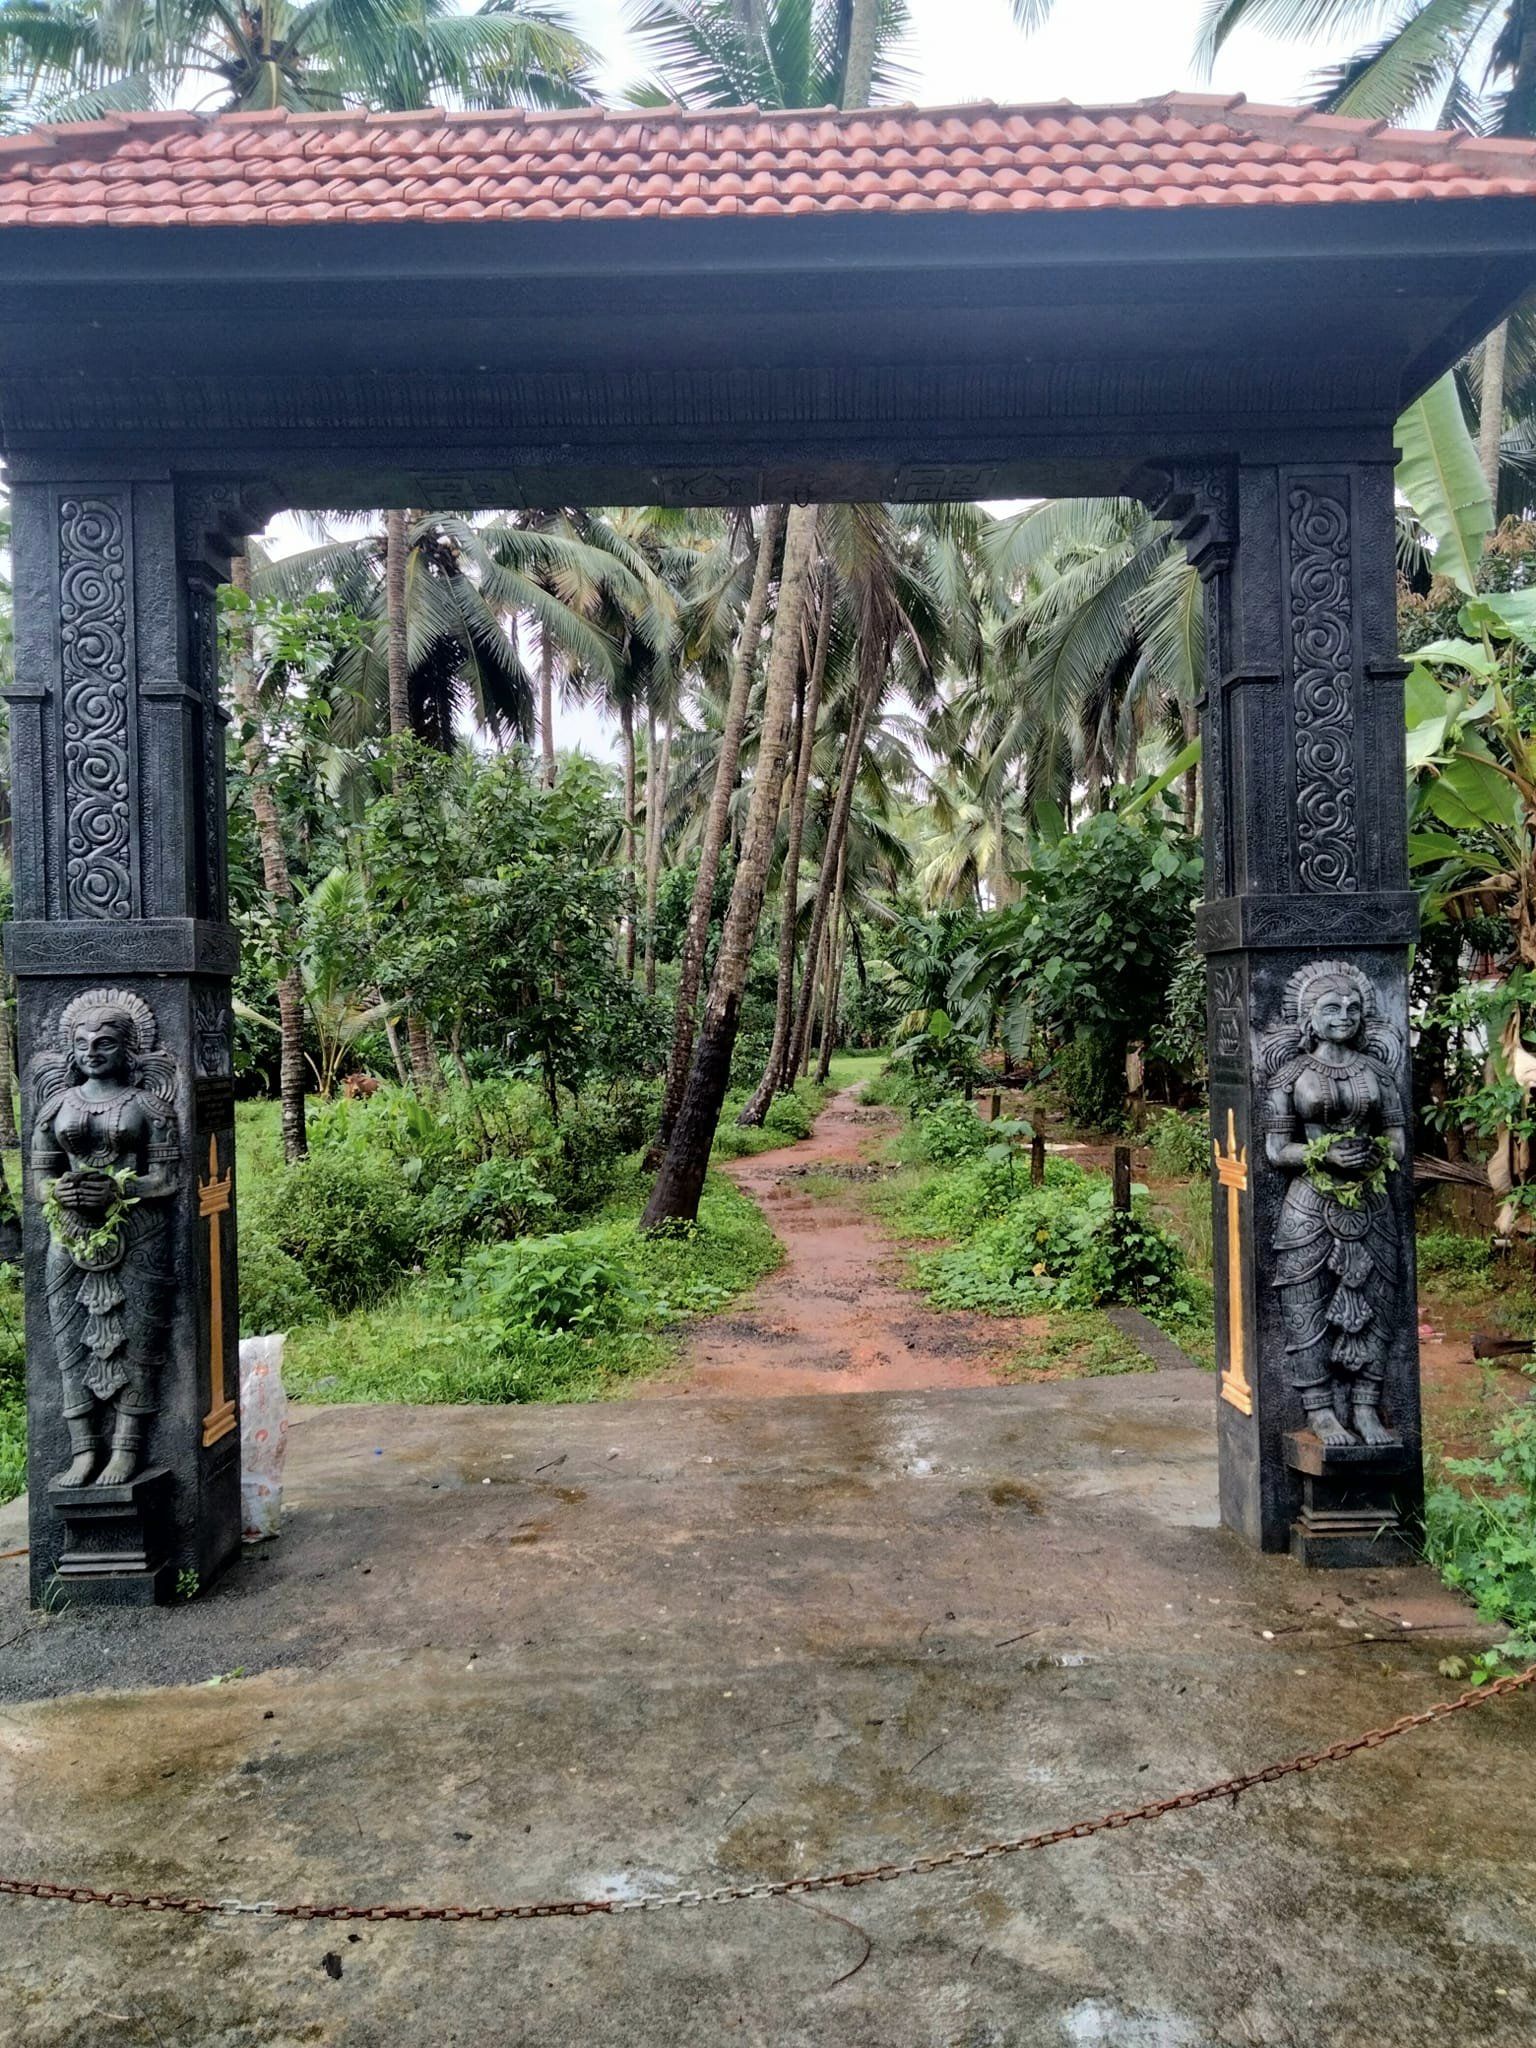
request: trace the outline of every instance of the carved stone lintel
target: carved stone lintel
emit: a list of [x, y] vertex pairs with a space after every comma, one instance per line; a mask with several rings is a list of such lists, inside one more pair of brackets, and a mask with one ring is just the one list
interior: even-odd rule
[[282, 506], [282, 494], [271, 485], [251, 481], [215, 480], [185, 483], [177, 491], [177, 553], [186, 562], [206, 561], [222, 575], [249, 535], [260, 530]]
[[1236, 477], [1231, 463], [1205, 462], [1146, 469], [1138, 474], [1129, 488], [1160, 518], [1169, 521], [1196, 571], [1207, 581], [1228, 565], [1235, 542]]
[[1196, 914], [1197, 942], [1207, 955], [1243, 950], [1290, 951], [1322, 944], [1336, 947], [1412, 944], [1419, 930], [1418, 898], [1411, 890], [1345, 894], [1322, 902], [1314, 895], [1253, 895], [1225, 897], [1199, 905]]

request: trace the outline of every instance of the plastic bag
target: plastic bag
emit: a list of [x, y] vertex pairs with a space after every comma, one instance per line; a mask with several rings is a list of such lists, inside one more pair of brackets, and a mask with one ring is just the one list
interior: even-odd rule
[[241, 1339], [239, 1350], [242, 1475], [242, 1541], [252, 1544], [279, 1535], [283, 1489], [283, 1469], [288, 1435], [287, 1398], [280, 1373], [286, 1338], [282, 1334]]

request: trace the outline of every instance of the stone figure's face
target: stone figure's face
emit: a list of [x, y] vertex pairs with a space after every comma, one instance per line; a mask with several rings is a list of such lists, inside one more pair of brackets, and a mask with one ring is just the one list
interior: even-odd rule
[[88, 1078], [121, 1076], [127, 1071], [129, 1026], [121, 1016], [113, 1012], [101, 1012], [81, 1020], [74, 1030], [72, 1046], [74, 1061], [79, 1071]]
[[1364, 1014], [1361, 998], [1354, 988], [1346, 984], [1326, 988], [1315, 1001], [1311, 1013], [1311, 1029], [1314, 1042], [1330, 1042], [1341, 1045], [1354, 1043], [1362, 1027]]

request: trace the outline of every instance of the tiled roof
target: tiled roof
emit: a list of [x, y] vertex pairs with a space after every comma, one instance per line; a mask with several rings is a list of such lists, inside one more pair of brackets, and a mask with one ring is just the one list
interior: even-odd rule
[[134, 114], [0, 138], [0, 226], [198, 226], [422, 220], [462, 221], [940, 211], [988, 212], [1372, 202], [1536, 195], [1536, 144], [1416, 131], [1212, 96], [1177, 95], [1115, 107], [1037, 106], [790, 113], [597, 110], [539, 115], [429, 112], [405, 115]]

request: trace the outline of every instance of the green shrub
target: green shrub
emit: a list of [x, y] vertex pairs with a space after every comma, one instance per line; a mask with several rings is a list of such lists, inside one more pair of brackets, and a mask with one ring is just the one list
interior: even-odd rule
[[543, 1334], [572, 1332], [584, 1336], [617, 1331], [638, 1321], [650, 1304], [617, 1251], [612, 1228], [573, 1232], [483, 1249], [470, 1255], [460, 1277], [461, 1312], [489, 1326], [499, 1342], [512, 1332]]
[[463, 1178], [444, 1179], [424, 1198], [421, 1211], [424, 1236], [438, 1253], [448, 1255], [468, 1241], [523, 1236], [539, 1226], [549, 1227], [559, 1206], [554, 1196], [542, 1185], [537, 1162], [527, 1159], [492, 1158], [478, 1162]]
[[241, 1336], [271, 1334], [288, 1330], [323, 1317], [327, 1306], [296, 1258], [270, 1239], [263, 1228], [247, 1227], [242, 1218], [239, 1252], [239, 1291]]
[[1212, 1145], [1208, 1115], [1202, 1114], [1184, 1115], [1172, 1109], [1164, 1109], [1155, 1116], [1149, 1125], [1146, 1140], [1154, 1168], [1167, 1177], [1208, 1177], [1212, 1163]]
[[953, 1166], [982, 1154], [993, 1141], [988, 1134], [988, 1127], [978, 1118], [969, 1102], [950, 1097], [935, 1107], [921, 1112], [906, 1135], [902, 1150], [927, 1163], [938, 1166]]
[[387, 1291], [420, 1257], [421, 1206], [392, 1164], [375, 1161], [354, 1148], [326, 1147], [260, 1181], [242, 1209], [242, 1226], [254, 1244], [261, 1241], [289, 1255], [328, 1307], [343, 1311], [369, 1303]]
[[1434, 1230], [1422, 1233], [1417, 1240], [1417, 1263], [1420, 1274], [1474, 1277], [1486, 1274], [1492, 1262], [1492, 1247], [1487, 1237], [1472, 1237], [1450, 1230]]
[[1448, 1583], [1470, 1596], [1482, 1621], [1508, 1626], [1512, 1640], [1503, 1646], [1503, 1655], [1525, 1659], [1536, 1653], [1536, 1403], [1529, 1402], [1494, 1428], [1492, 1457], [1447, 1460], [1447, 1473], [1472, 1484], [1468, 1490], [1447, 1483], [1432, 1488], [1426, 1502], [1426, 1552]]
[[[905, 1221], [923, 1235], [960, 1237], [974, 1231], [978, 1225], [998, 1218], [1031, 1189], [1028, 1159], [1010, 1146], [990, 1143], [981, 1156], [928, 1181], [908, 1204]], [[1088, 1178], [1082, 1168], [1063, 1158], [1047, 1157], [1044, 1185], [1047, 1190], [1081, 1189]]]
[[1019, 1196], [993, 1221], [984, 1223], [956, 1248], [920, 1257], [919, 1274], [937, 1306], [957, 1308], [1095, 1307], [1111, 1301], [1172, 1310], [1190, 1307], [1192, 1294], [1181, 1247], [1138, 1210], [1128, 1215], [1114, 1212], [1111, 1184], [1105, 1176], [1079, 1174], [1075, 1181], [1059, 1180]]
[[777, 1133], [793, 1141], [800, 1141], [811, 1137], [817, 1110], [797, 1092], [777, 1095], [764, 1116], [763, 1128]]

